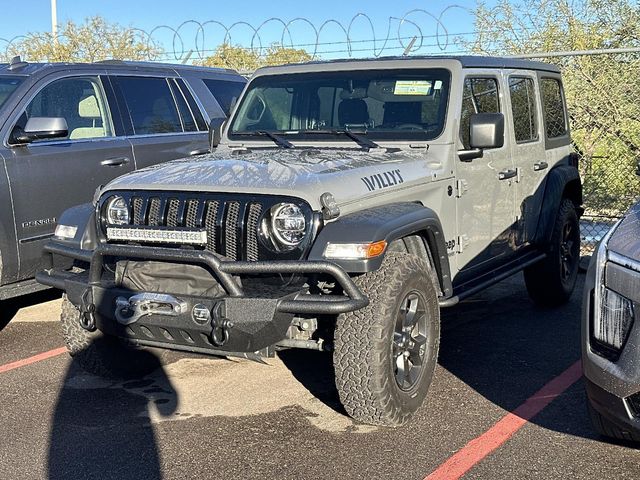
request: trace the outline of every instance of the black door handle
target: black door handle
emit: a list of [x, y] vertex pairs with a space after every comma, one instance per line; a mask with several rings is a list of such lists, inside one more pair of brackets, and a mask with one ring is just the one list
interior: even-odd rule
[[499, 172], [498, 176], [499, 180], [504, 180], [512, 178], [517, 176], [519, 174], [518, 173], [517, 169], [510, 169], [503, 171]]
[[211, 151], [207, 148], [202, 148], [204, 149], [197, 149], [189, 152], [189, 156], [194, 156], [206, 154], [210, 152]]
[[548, 168], [548, 163], [544, 161], [542, 161], [534, 164], [534, 168], [533, 166], [534, 171], [540, 171], [545, 169]]
[[127, 157], [116, 157], [114, 158], [109, 158], [102, 161], [99, 163], [103, 166], [120, 166], [129, 162], [129, 158]]

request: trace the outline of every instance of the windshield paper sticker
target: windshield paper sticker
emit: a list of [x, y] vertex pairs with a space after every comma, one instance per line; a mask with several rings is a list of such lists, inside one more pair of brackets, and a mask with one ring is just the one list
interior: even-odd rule
[[367, 188], [369, 192], [401, 184], [404, 182], [403, 178], [400, 173], [400, 169], [396, 169], [396, 170], [384, 172], [380, 174], [376, 174], [369, 176], [361, 178]]
[[395, 82], [394, 95], [416, 95], [427, 96], [431, 94], [433, 82], [421, 80], [411, 81], [399, 80]]

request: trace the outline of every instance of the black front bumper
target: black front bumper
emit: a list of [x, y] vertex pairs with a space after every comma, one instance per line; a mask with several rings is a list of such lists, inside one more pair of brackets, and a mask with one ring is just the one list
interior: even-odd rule
[[[135, 343], [196, 351], [254, 352], [271, 346], [285, 338], [294, 315], [333, 315], [353, 311], [367, 306], [369, 302], [344, 270], [331, 262], [319, 261], [270, 261], [252, 262], [228, 261], [208, 251], [152, 247], [101, 244], [93, 251], [82, 250], [53, 241], [44, 248], [49, 267], [35, 276], [39, 282], [65, 291], [70, 301], [80, 309], [89, 328], [95, 327], [104, 332], [131, 340]], [[116, 319], [116, 307], [118, 300], [129, 299], [140, 293], [118, 287], [114, 282], [104, 280], [105, 258], [150, 260], [183, 263], [203, 266], [213, 274], [226, 293], [222, 296], [213, 298], [179, 295], [182, 308], [170, 315], [154, 313], [142, 316], [136, 322], [126, 325]], [[341, 288], [345, 295], [327, 295], [309, 294], [302, 291], [277, 298], [247, 295], [234, 276], [252, 276], [264, 274], [325, 275], [332, 278]], [[53, 268], [55, 255], [89, 263], [89, 270], [76, 273]], [[207, 322], [195, 321], [192, 309], [197, 305], [211, 311], [211, 317]]]

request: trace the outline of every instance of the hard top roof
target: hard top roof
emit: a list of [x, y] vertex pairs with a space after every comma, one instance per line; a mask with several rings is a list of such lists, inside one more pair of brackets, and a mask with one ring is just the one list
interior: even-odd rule
[[[426, 61], [434, 61], [451, 60], [459, 62], [463, 68], [487, 68], [516, 69], [537, 70], [558, 73], [560, 73], [560, 69], [555, 65], [543, 62], [507, 57], [485, 56], [470, 55], [464, 56], [442, 56], [438, 55], [424, 56], [413, 55], [411, 56], [395, 56], [371, 58], [355, 59], [319, 60], [290, 65], [299, 67], [309, 66], [332, 65], [346, 65], [352, 63], [356, 63], [360, 64], [367, 63], [377, 64], [381, 63], [402, 61], [408, 64], [415, 63], [423, 63]], [[274, 67], [264, 67], [258, 70], [261, 74], [272, 73], [281, 73], [275, 70], [287, 69], [289, 65], [283, 65]]]

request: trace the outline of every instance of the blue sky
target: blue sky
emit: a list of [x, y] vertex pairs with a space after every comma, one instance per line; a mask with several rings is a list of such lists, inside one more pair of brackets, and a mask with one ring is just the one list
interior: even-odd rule
[[[228, 26], [236, 22], [247, 22], [255, 27], [272, 17], [279, 17], [286, 22], [298, 17], [305, 17], [318, 28], [328, 19], [338, 20], [346, 28], [357, 13], [366, 13], [372, 21], [376, 39], [382, 40], [375, 46], [379, 52], [391, 26], [390, 37], [397, 37], [399, 20], [388, 20], [391, 16], [398, 18], [415, 9], [424, 9], [437, 17], [451, 3], [440, 1], [427, 2], [414, 0], [372, 1], [367, 2], [339, 0], [301, 1], [276, 0], [269, 2], [253, 0], [208, 2], [191, 0], [58, 0], [58, 24], [70, 20], [81, 22], [88, 16], [100, 15], [111, 21], [149, 31], [162, 24], [177, 29], [182, 22], [194, 19], [200, 22], [215, 20]], [[50, 0], [20, 0], [20, 10], [30, 14], [20, 16], [19, 23], [12, 15], [3, 15], [0, 21], [0, 37], [6, 39], [33, 31], [47, 31], [51, 29]], [[180, 29], [182, 43], [178, 40], [174, 49], [180, 51], [193, 49], [198, 38], [197, 48], [212, 49], [224, 39], [224, 30], [212, 23], [205, 27], [204, 45], [195, 24], [187, 24]], [[324, 58], [348, 57], [345, 35], [337, 25], [329, 24], [321, 31], [319, 51]], [[371, 56], [374, 44], [364, 41], [373, 39], [371, 27], [365, 18], [359, 17], [354, 21], [351, 31], [353, 56]], [[416, 35], [435, 35], [437, 22], [422, 12], [414, 12], [408, 16], [400, 33], [403, 38]], [[451, 34], [470, 32], [473, 28], [471, 16], [462, 8], [453, 8], [444, 15], [443, 23]], [[315, 43], [316, 35], [312, 27], [298, 20], [290, 28], [293, 44]], [[277, 22], [270, 22], [260, 30], [260, 38], [265, 46], [282, 38], [283, 26]], [[231, 32], [232, 43], [250, 46], [254, 32], [248, 27], [239, 24]], [[169, 50], [173, 50], [173, 32], [168, 29], [157, 29], [153, 36]], [[403, 50], [396, 39], [387, 44], [386, 54], [399, 54]], [[462, 0], [455, 3], [465, 8], [474, 8], [475, 0]], [[438, 52], [438, 46], [426, 47], [421, 52]], [[425, 38], [425, 45], [438, 43], [435, 38]], [[440, 41], [443, 46], [448, 38], [441, 34]], [[254, 37], [254, 46], [259, 46], [259, 40]], [[418, 23], [420, 30], [410, 23]]]

